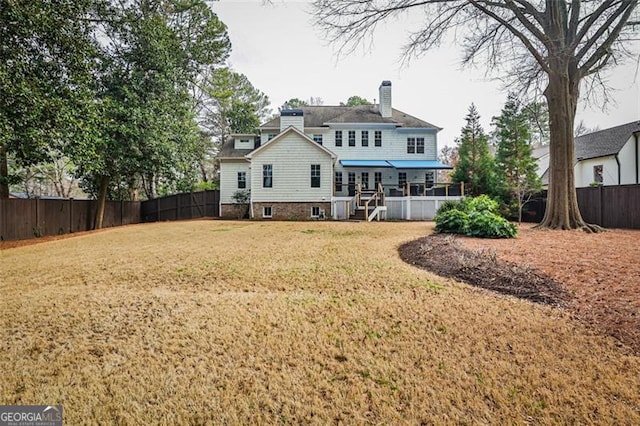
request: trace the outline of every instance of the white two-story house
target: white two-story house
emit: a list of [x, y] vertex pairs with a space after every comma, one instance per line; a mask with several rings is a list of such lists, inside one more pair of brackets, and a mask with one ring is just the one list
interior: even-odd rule
[[222, 147], [218, 157], [220, 161], [221, 217], [236, 217], [237, 211], [234, 201], [234, 192], [250, 190], [250, 213], [252, 218], [303, 219], [322, 217], [345, 219], [358, 207], [361, 199], [376, 198], [376, 205], [385, 205], [379, 218], [390, 217], [401, 219], [412, 219], [408, 203], [422, 201], [430, 198], [437, 203], [414, 216], [413, 219], [433, 217], [439, 197], [445, 197], [444, 191], [435, 192], [437, 170], [451, 168], [437, 161], [437, 134], [441, 129], [427, 122], [392, 108], [391, 82], [383, 81], [379, 88], [379, 105], [345, 106], [309, 106], [299, 109], [283, 110], [279, 116], [260, 126], [256, 135], [232, 135]]

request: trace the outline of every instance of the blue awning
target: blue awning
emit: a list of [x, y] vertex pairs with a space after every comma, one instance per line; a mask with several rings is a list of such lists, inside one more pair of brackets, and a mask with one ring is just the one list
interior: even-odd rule
[[374, 167], [385, 168], [392, 167], [387, 161], [383, 160], [339, 160], [343, 167]]
[[453, 169], [453, 167], [444, 164], [438, 161], [432, 160], [387, 160], [388, 163], [393, 167], [397, 169]]

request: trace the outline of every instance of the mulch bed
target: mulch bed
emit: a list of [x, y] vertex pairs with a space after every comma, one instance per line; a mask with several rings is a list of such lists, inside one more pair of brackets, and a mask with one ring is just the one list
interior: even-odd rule
[[490, 250], [471, 250], [463, 248], [456, 237], [449, 235], [434, 234], [406, 243], [399, 248], [400, 257], [407, 263], [430, 271], [444, 277], [451, 278], [479, 287], [534, 302], [557, 307], [565, 307], [570, 297], [558, 282], [534, 269], [516, 264], [499, 260], [494, 252]]

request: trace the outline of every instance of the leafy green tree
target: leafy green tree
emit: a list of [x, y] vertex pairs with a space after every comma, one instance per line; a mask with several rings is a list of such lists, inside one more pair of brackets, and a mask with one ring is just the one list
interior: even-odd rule
[[[73, 146], [74, 159], [87, 190], [97, 195], [99, 201], [96, 216], [96, 228], [101, 227], [106, 197], [129, 197], [140, 183], [149, 198], [173, 188], [178, 189], [194, 185], [200, 137], [194, 115], [194, 103], [189, 91], [202, 70], [226, 59], [228, 52], [226, 29], [209, 10], [204, 2], [196, 0], [188, 2], [139, 0], [131, 3], [114, 2], [104, 9], [105, 32], [110, 39], [102, 44], [102, 54], [95, 91], [92, 138]], [[180, 25], [192, 19], [210, 19], [213, 23], [207, 23]]]
[[529, 124], [527, 112], [522, 110], [517, 99], [510, 95], [499, 116], [492, 119], [496, 129], [495, 133], [498, 143], [495, 161], [497, 178], [507, 197], [509, 206], [514, 205], [518, 216], [518, 221], [522, 222], [522, 211], [524, 206], [530, 199], [533, 194], [541, 189], [541, 183], [537, 173], [537, 165], [535, 160], [532, 156], [532, 148], [529, 143], [531, 131]]
[[483, 194], [495, 194], [494, 162], [489, 150], [489, 139], [479, 122], [480, 116], [474, 104], [469, 107], [469, 112], [465, 119], [467, 124], [462, 128], [462, 133], [460, 137], [457, 141], [458, 145], [458, 160], [451, 177], [454, 183], [459, 183], [463, 182], [471, 195], [476, 196]]
[[341, 102], [340, 106], [347, 106], [351, 107], [352, 106], [366, 105], [370, 105], [373, 103], [366, 99], [356, 95], [349, 97], [345, 104]]
[[268, 97], [262, 92], [253, 86], [246, 76], [225, 67], [214, 70], [206, 80], [204, 90], [211, 101], [205, 116], [203, 125], [219, 144], [224, 141], [230, 133], [253, 133], [259, 125], [271, 112], [269, 108], [270, 102]]
[[30, 1], [3, 1], [0, 6], [0, 101], [0, 198], [8, 198], [9, 183], [17, 183], [16, 176], [9, 176], [8, 160], [10, 156], [19, 167], [27, 167], [44, 161], [51, 149], [59, 150], [62, 144], [83, 136], [78, 130], [85, 115], [83, 108], [90, 93], [86, 88], [91, 80], [91, 65], [96, 53], [91, 35], [93, 26], [91, 19], [94, 15], [93, 2], [89, 0], [80, 0], [72, 2], [34, 0]]

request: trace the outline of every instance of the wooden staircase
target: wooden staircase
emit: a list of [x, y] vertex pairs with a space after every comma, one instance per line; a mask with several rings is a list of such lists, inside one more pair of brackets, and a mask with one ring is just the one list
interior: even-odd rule
[[[385, 197], [383, 187], [379, 184], [377, 190], [362, 190], [359, 184], [357, 187], [353, 201], [354, 205], [353, 212], [349, 216], [349, 220], [362, 221], [371, 221], [374, 219], [380, 220], [380, 212], [386, 212]], [[351, 213], [351, 209], [349, 205], [349, 210]]]

